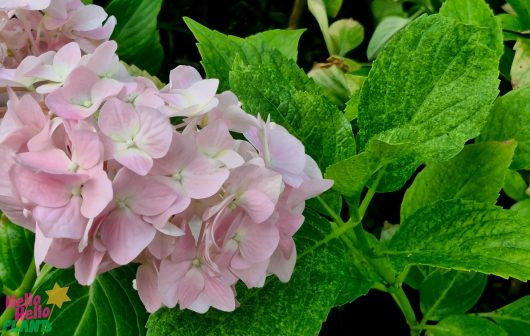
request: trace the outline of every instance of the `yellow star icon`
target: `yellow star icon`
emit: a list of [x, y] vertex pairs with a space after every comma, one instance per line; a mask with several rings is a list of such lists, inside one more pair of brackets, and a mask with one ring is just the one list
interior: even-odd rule
[[67, 302], [72, 300], [67, 296], [67, 292], [69, 288], [70, 287], [60, 287], [56, 282], [52, 290], [47, 290], [46, 293], [49, 297], [47, 303], [49, 305], [51, 304], [56, 305], [60, 308], [62, 308], [63, 302]]

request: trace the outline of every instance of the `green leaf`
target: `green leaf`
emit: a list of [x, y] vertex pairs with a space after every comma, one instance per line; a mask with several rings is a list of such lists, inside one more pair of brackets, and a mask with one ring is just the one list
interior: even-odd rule
[[480, 314], [494, 320], [499, 325], [508, 332], [508, 336], [530, 336], [530, 296], [526, 296], [510, 304], [490, 313]]
[[328, 16], [326, 8], [325, 1], [323, 0], [308, 0], [307, 2], [309, 10], [316, 19], [324, 38], [327, 49], [330, 55], [333, 55], [333, 43], [330, 36], [329, 29], [329, 25]]
[[220, 81], [219, 90], [230, 90], [228, 75], [233, 66], [234, 61], [237, 57], [246, 64], [261, 64], [261, 54], [267, 51], [273, 50], [277, 50], [282, 53], [285, 57], [292, 60], [296, 60], [298, 41], [304, 30], [274, 30], [257, 34], [244, 39], [234, 36], [226, 35], [208, 28], [189, 18], [183, 18], [186, 24], [192, 32], [198, 42], [198, 48], [202, 58], [202, 63], [208, 77], [213, 78], [218, 78]]
[[505, 330], [504, 330], [490, 321], [481, 317], [465, 315], [454, 315], [456, 316], [451, 316], [441, 321], [429, 334], [433, 336], [508, 336]]
[[530, 84], [530, 41], [522, 38], [518, 38], [514, 46], [515, 54], [512, 65], [510, 74], [513, 88], [519, 88]]
[[504, 179], [512, 160], [516, 146], [515, 141], [509, 142], [489, 142], [465, 146], [461, 153], [449, 161], [431, 164], [418, 174], [410, 188], [406, 192], [401, 207], [401, 222], [416, 211], [439, 200], [460, 199], [473, 200], [486, 203], [495, 204], [503, 184]]
[[161, 8], [162, 0], [113, 0], [106, 6], [106, 11], [117, 18], [117, 24], [111, 38], [118, 43], [118, 54], [122, 60], [129, 64], [133, 64], [151, 73], [155, 74], [159, 71], [164, 55], [163, 47], [160, 42], [160, 36], [157, 27], [157, 18]]
[[335, 162], [345, 159], [355, 153], [355, 144], [350, 125], [338, 108], [322, 96], [321, 90], [294, 62], [287, 59], [276, 50], [262, 55], [262, 63], [258, 65], [247, 65], [241, 62], [239, 67], [230, 72], [230, 84], [231, 88], [241, 100], [246, 111], [255, 115], [260, 114], [264, 118], [269, 114], [272, 120], [283, 126], [292, 134], [302, 141], [306, 147], [306, 152], [317, 161], [321, 167], [326, 167]]
[[503, 189], [506, 194], [511, 198], [516, 201], [520, 201], [528, 198], [530, 196], [525, 192], [528, 188], [527, 182], [524, 179], [519, 172], [510, 169], [507, 173], [505, 179]]
[[421, 16], [398, 33], [387, 45], [374, 63], [371, 71], [361, 90], [358, 121], [360, 146], [367, 151], [371, 141], [378, 140], [395, 146], [396, 152], [380, 184], [379, 191], [392, 191], [400, 188], [420, 164], [446, 160], [457, 154], [468, 140], [477, 136], [484, 124], [492, 103], [497, 95], [499, 54], [491, 48], [491, 35], [489, 30], [459, 23], [442, 15]]
[[484, 290], [487, 283], [487, 276], [483, 274], [471, 272], [462, 272], [450, 270], [442, 270], [440, 269], [433, 272], [426, 277], [420, 286], [420, 308], [426, 318], [431, 321], [437, 321], [447, 316], [464, 313], [473, 307], [476, 303]]
[[343, 0], [324, 0], [324, 2], [327, 14], [331, 17], [335, 18], [338, 14], [342, 6]]
[[528, 102], [530, 99], [530, 85], [516, 90], [511, 91], [507, 94], [499, 98], [492, 109], [486, 125], [483, 129], [479, 138], [480, 141], [494, 140], [501, 141], [513, 139], [517, 141], [517, 146], [511, 168], [516, 170], [523, 169], [530, 169], [530, 125], [527, 123], [530, 118], [530, 106]]
[[329, 32], [333, 47], [333, 54], [343, 56], [350, 51], [354, 49], [359, 46], [362, 42], [364, 38], [364, 29], [362, 25], [358, 22], [352, 19], [342, 19], [334, 22], [329, 28]]
[[394, 16], [405, 17], [406, 13], [404, 10], [402, 2], [391, 0], [372, 0], [371, 5], [372, 13], [376, 22], [378, 23], [382, 21], [385, 17]]
[[383, 19], [377, 26], [369, 42], [367, 49], [367, 56], [369, 60], [376, 58], [386, 44], [390, 39], [393, 36], [410, 22], [410, 19], [405, 18], [401, 17], [392, 16], [388, 16]]
[[[47, 297], [46, 291], [52, 289], [55, 283], [62, 287], [69, 287], [67, 294], [72, 302], [65, 302], [62, 308], [54, 307], [50, 320], [53, 329], [51, 334], [55, 336], [87, 335], [109, 335], [124, 336], [145, 335], [145, 326], [148, 315], [136, 292], [132, 286], [132, 281], [135, 277], [135, 266], [126, 266], [111, 271], [97, 277], [93, 284], [89, 287], [79, 285], [76, 280], [72, 269], [64, 270], [54, 269], [48, 273], [36, 283], [33, 291], [34, 295], [40, 295], [45, 305]], [[33, 335], [29, 331], [26, 335]]]
[[530, 29], [530, 3], [526, 0], [507, 0], [507, 1], [515, 12], [517, 16], [518, 19], [523, 27], [524, 31]]
[[27, 230], [9, 221], [6, 216], [2, 214], [0, 218], [0, 280], [8, 289], [15, 290], [20, 285], [33, 258], [34, 234]]
[[406, 278], [404, 282], [411, 287], [415, 289], [419, 290], [421, 284], [425, 279], [428, 275], [437, 270], [433, 267], [423, 266], [411, 266], [407, 274]]
[[247, 37], [245, 40], [255, 46], [258, 50], [263, 51], [268, 48], [277, 50], [283, 54], [287, 58], [296, 62], [298, 55], [298, 44], [301, 36], [305, 31], [305, 29], [285, 30], [276, 29], [263, 32]]
[[518, 202], [512, 205], [510, 209], [511, 210], [518, 212], [518, 216], [525, 218], [530, 219], [530, 199], [525, 199], [523, 200]]
[[454, 19], [459, 22], [470, 25], [487, 28], [490, 34], [489, 46], [500, 54], [503, 54], [502, 40], [503, 42], [502, 30], [492, 11], [484, 0], [446, 0], [440, 10], [441, 15]]
[[[330, 225], [326, 221], [310, 212], [306, 212], [306, 221], [301, 230], [295, 237], [299, 257], [291, 280], [284, 285], [275, 278], [269, 279], [263, 289], [250, 289], [238, 288], [238, 300], [241, 305], [234, 312], [226, 313], [212, 310], [204, 315], [178, 309], [160, 311], [150, 316], [148, 324], [148, 336], [162, 335], [166, 336], [217, 335], [269, 335], [316, 335], [338, 297], [339, 293], [346, 285], [350, 289], [359, 284], [358, 273], [349, 273], [349, 259], [342, 243], [335, 239], [326, 244], [326, 235], [330, 230]], [[350, 298], [365, 294], [369, 287], [364, 286], [356, 290], [360, 292], [350, 293]]]
[[472, 271], [489, 274], [494, 274], [505, 278], [512, 277], [525, 281], [530, 279], [530, 220], [521, 217], [515, 212], [487, 204], [483, 204], [464, 200], [446, 200], [437, 202], [430, 206], [422, 208], [406, 219], [387, 246], [387, 250], [382, 254], [389, 257], [397, 270], [402, 270], [408, 265], [426, 265], [457, 270]]

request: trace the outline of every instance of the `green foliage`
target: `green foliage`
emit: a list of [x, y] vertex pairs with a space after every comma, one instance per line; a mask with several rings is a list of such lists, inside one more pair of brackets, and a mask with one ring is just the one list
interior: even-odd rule
[[479, 138], [480, 141], [494, 140], [501, 141], [513, 139], [517, 141], [517, 146], [511, 168], [517, 170], [530, 168], [530, 128], [528, 122], [530, 115], [530, 106], [528, 102], [530, 98], [530, 87], [525, 87], [511, 91], [497, 100], [490, 114], [488, 121]]
[[464, 315], [454, 315], [456, 316], [451, 316], [441, 321], [431, 333], [432, 336], [508, 336], [505, 330], [504, 330], [490, 321], [481, 317]]
[[362, 42], [364, 38], [364, 29], [362, 25], [358, 22], [352, 19], [342, 19], [336, 21], [330, 25], [329, 30], [329, 34], [332, 42], [333, 50], [332, 54], [335, 55], [344, 56], [345, 54], [359, 46]]
[[340, 297], [341, 301], [348, 301], [366, 293], [370, 285], [362, 285], [361, 271], [357, 270], [351, 272], [353, 266], [342, 243], [335, 240], [328, 242], [329, 223], [311, 212], [306, 212], [306, 222], [296, 237], [296, 241], [299, 257], [295, 271], [289, 283], [283, 284], [276, 279], [269, 279], [264, 288], [247, 290], [238, 287], [238, 300], [241, 305], [235, 312], [229, 313], [210, 311], [203, 316], [190, 311], [170, 310], [162, 310], [151, 316], [148, 323], [148, 336], [195, 335], [265, 335], [269, 334], [280, 335], [313, 335], [318, 333], [321, 325], [334, 305], [343, 287], [348, 285], [349, 298]]
[[524, 0], [507, 0], [507, 2], [512, 8], [515, 12], [517, 18], [521, 24], [523, 30], [526, 30], [530, 29], [530, 4], [528, 1]]
[[464, 313], [474, 306], [480, 297], [486, 285], [487, 279], [486, 275], [472, 272], [462, 272], [450, 270], [436, 270], [428, 275], [423, 281], [419, 287], [420, 293], [420, 304], [421, 310], [424, 315], [424, 319], [437, 321], [447, 316]]
[[358, 121], [360, 146], [366, 151], [370, 151], [369, 144], [373, 139], [385, 142], [393, 146], [395, 153], [389, 155], [391, 162], [386, 168], [379, 190], [390, 191], [399, 189], [421, 163], [447, 160], [459, 152], [467, 140], [477, 136], [484, 123], [497, 92], [499, 55], [496, 49], [489, 47], [492, 43], [489, 30], [459, 23], [438, 15], [420, 17], [397, 34], [385, 48], [374, 63], [371, 71], [361, 90]]
[[528, 198], [530, 196], [525, 192], [528, 188], [527, 183], [521, 175], [521, 174], [514, 170], [509, 169], [507, 173], [505, 179], [504, 183], [503, 190], [509, 197], [516, 201], [520, 201]]
[[30, 264], [33, 257], [33, 251], [34, 235], [27, 230], [10, 222], [3, 213], [0, 218], [0, 282], [9, 289], [14, 290], [18, 288]]
[[509, 336], [530, 336], [530, 296], [526, 296], [508, 305], [490, 313], [480, 314], [486, 317], [493, 319], [500, 326], [507, 331]]
[[162, 0], [113, 0], [106, 6], [106, 11], [117, 18], [117, 24], [111, 38], [118, 43], [118, 54], [122, 60], [127, 63], [132, 64], [151, 73], [155, 74], [159, 71], [164, 55], [164, 51], [160, 42], [160, 36], [157, 27], [157, 18], [161, 8]]
[[97, 277], [94, 283], [88, 287], [79, 285], [75, 279], [73, 270], [52, 270], [43, 277], [40, 277], [33, 290], [34, 295], [40, 295], [45, 305], [47, 297], [46, 291], [52, 289], [55, 283], [62, 287], [69, 287], [67, 294], [71, 301], [65, 302], [62, 308], [54, 307], [53, 312], [50, 317], [53, 328], [52, 334], [59, 336], [82, 335], [95, 335], [138, 336], [145, 335], [145, 326], [148, 315], [145, 309], [132, 285], [132, 281], [135, 276], [135, 266], [126, 266], [111, 271]]
[[440, 200], [459, 199], [473, 200], [493, 204], [497, 201], [504, 179], [512, 160], [516, 144], [512, 142], [489, 142], [464, 146], [464, 150], [458, 155], [449, 161], [428, 165], [415, 179], [413, 183], [406, 193], [401, 206], [401, 217], [402, 221], [419, 209]]
[[390, 257], [397, 270], [401, 270], [408, 265], [427, 265], [458, 270], [473, 271], [489, 274], [494, 274], [505, 278], [511, 277], [525, 281], [530, 279], [530, 220], [519, 216], [516, 212], [502, 209], [492, 205], [462, 200], [447, 200], [434, 203], [417, 211], [407, 218], [393, 237], [383, 254]]
[[367, 50], [367, 56], [370, 60], [375, 58], [380, 52], [386, 44], [391, 37], [393, 36], [410, 22], [410, 20], [406, 18], [393, 16], [388, 16], [383, 19], [378, 25], [375, 30], [370, 40]]

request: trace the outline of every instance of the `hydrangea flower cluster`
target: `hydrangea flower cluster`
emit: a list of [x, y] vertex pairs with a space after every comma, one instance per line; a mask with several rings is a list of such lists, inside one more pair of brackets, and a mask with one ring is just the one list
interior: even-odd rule
[[[97, 275], [119, 266], [135, 262], [139, 263], [135, 285], [148, 311], [153, 312], [163, 306], [205, 312], [211, 307], [230, 312], [237, 306], [235, 284], [241, 279], [247, 287], [262, 287], [268, 274], [275, 274], [282, 282], [290, 279], [296, 259], [296, 249], [292, 237], [302, 224], [305, 201], [331, 188], [332, 181], [324, 180], [314, 160], [305, 153], [303, 144], [281, 126], [245, 113], [235, 95], [228, 91], [217, 94], [218, 79], [203, 79], [193, 67], [180, 66], [170, 72], [170, 84], [160, 89], [148, 78], [130, 75], [115, 53], [118, 45], [112, 41], [103, 42], [91, 50], [84, 45], [88, 38], [107, 36], [112, 19], [102, 26], [103, 14], [82, 25], [81, 14], [93, 7], [79, 7], [79, 1], [47, 1], [16, 1], [17, 6], [4, 13], [24, 25], [23, 17], [60, 31], [61, 47], [36, 56], [30, 50], [17, 67], [0, 71], [8, 98], [6, 111], [0, 127], [0, 208], [11, 220], [35, 233], [35, 259], [38, 266], [44, 262], [59, 268], [75, 267], [75, 277], [81, 284], [90, 285]], [[57, 13], [66, 13], [63, 21], [55, 21]], [[63, 44], [62, 37], [71, 39]]]
[[[23, 62], [32, 62], [30, 57], [27, 61], [26, 56], [39, 56], [49, 51], [56, 51], [67, 43], [75, 41], [84, 52], [92, 52], [101, 43], [108, 40], [116, 24], [116, 20], [114, 16], [109, 17], [102, 7], [95, 5], [83, 5], [80, 0], [0, 0], [0, 64], [2, 68], [11, 69], [15, 68]], [[20, 70], [28, 70], [24, 66]]]

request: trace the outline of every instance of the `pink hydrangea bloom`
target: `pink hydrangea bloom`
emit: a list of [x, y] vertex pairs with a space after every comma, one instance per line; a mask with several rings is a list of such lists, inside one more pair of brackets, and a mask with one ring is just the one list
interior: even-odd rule
[[[76, 281], [89, 286], [99, 274], [129, 263], [139, 263], [135, 286], [148, 311], [153, 312], [163, 307], [178, 307], [203, 313], [212, 308], [230, 312], [238, 306], [235, 287], [240, 280], [248, 287], [261, 287], [272, 273], [285, 282], [291, 278], [297, 254], [293, 236], [303, 224], [305, 201], [329, 189], [333, 182], [324, 179], [315, 161], [305, 153], [304, 145], [280, 125], [246, 114], [233, 92], [217, 93], [218, 79], [201, 79], [197, 70], [187, 66], [179, 66], [171, 72], [169, 84], [160, 91], [150, 79], [129, 74], [116, 54], [117, 43], [107, 40], [115, 23], [99, 6], [82, 4], [79, 0], [44, 0], [0, 1], [0, 84], [7, 92], [7, 109], [0, 126], [0, 210], [13, 221], [35, 233], [35, 259], [38, 268], [44, 262], [59, 268], [75, 267]], [[170, 118], [179, 116], [182, 124], [172, 125]]]

